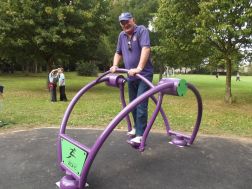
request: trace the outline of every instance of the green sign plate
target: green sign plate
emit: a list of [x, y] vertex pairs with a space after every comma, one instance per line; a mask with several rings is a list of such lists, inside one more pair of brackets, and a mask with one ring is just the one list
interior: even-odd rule
[[88, 155], [88, 153], [79, 147], [62, 138], [61, 138], [62, 156], [62, 160], [63, 164], [67, 167], [73, 172], [79, 176], [80, 176], [82, 170]]

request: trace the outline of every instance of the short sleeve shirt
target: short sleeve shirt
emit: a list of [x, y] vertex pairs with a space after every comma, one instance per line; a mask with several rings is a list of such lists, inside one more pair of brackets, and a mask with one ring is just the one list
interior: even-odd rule
[[49, 82], [52, 83], [57, 83], [58, 79], [58, 76], [57, 75], [53, 75], [51, 72], [49, 75]]
[[60, 73], [59, 78], [59, 86], [65, 86], [65, 77], [63, 73]]
[[[130, 69], [135, 68], [138, 66], [141, 54], [141, 51], [143, 47], [150, 47], [150, 41], [149, 32], [147, 28], [143, 26], [135, 26], [133, 34], [131, 38], [129, 38], [127, 34], [123, 31], [119, 34], [117, 46], [116, 53], [122, 55], [124, 64], [126, 69]], [[152, 76], [153, 72], [153, 66], [149, 57], [145, 66], [141, 72], [140, 74], [146, 77], [151, 76]], [[129, 48], [129, 42], [131, 46], [130, 45], [131, 51]], [[130, 79], [134, 79], [134, 77], [130, 77]]]

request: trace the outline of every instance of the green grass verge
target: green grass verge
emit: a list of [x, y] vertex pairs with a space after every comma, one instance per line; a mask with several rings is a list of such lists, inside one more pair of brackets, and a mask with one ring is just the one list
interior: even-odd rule
[[[217, 81], [215, 76], [207, 75], [176, 75], [176, 77], [185, 79], [196, 87], [199, 91], [203, 100], [203, 118], [200, 130], [200, 134], [211, 134], [247, 137], [252, 137], [252, 77], [248, 76], [241, 77], [241, 82], [236, 82], [234, 76], [232, 79], [232, 92], [237, 102], [230, 105], [224, 103], [225, 81], [225, 76], [220, 76]], [[0, 75], [0, 84], [4, 85], [4, 98], [1, 103], [0, 120], [10, 124], [0, 127], [0, 132], [12, 128], [23, 128], [47, 126], [59, 126], [63, 117], [65, 111], [70, 101], [50, 103], [50, 95], [46, 87], [47, 75], [45, 73], [33, 75], [25, 76], [21, 74], [9, 75]], [[82, 97], [73, 110], [68, 123], [68, 127], [96, 127], [105, 128], [118, 113], [121, 107], [119, 92], [117, 88], [108, 87], [104, 84], [100, 84], [89, 91]], [[194, 126], [196, 114], [196, 99], [190, 90], [185, 97], [165, 96], [163, 104], [163, 107], [168, 116], [172, 129], [181, 131], [190, 132]], [[76, 73], [65, 73], [67, 86], [66, 91], [67, 97], [71, 100], [80, 89], [96, 78], [94, 77], [81, 77], [76, 75]], [[163, 130], [164, 126], [162, 118], [159, 114], [154, 124], [153, 129]], [[154, 103], [150, 101], [149, 112], [149, 118], [155, 107]], [[117, 127], [126, 129], [126, 122], [122, 121]], [[158, 83], [158, 78], [155, 74], [154, 83]], [[127, 97], [127, 90], [125, 96]]]

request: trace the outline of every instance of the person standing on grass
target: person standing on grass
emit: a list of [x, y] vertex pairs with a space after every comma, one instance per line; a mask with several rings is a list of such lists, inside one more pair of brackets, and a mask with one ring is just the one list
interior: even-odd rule
[[0, 112], [2, 110], [3, 102], [3, 92], [4, 86], [0, 85]]
[[[0, 85], [0, 114], [3, 108], [3, 92], [4, 86]], [[3, 122], [5, 121], [0, 120], [0, 127], [1, 127], [7, 124], [8, 123]]]
[[51, 97], [51, 102], [56, 102], [57, 100], [56, 91], [58, 79], [58, 69], [53, 69], [49, 74], [49, 89]]
[[60, 101], [67, 101], [67, 98], [65, 92], [65, 79], [64, 70], [63, 68], [59, 68], [59, 87], [60, 97]]
[[218, 79], [219, 75], [218, 71], [216, 74], [216, 79]]
[[239, 72], [237, 72], [236, 79], [236, 81], [240, 81], [240, 76]]
[[[149, 89], [149, 86], [143, 81], [134, 75], [139, 74], [143, 76], [151, 82], [153, 78], [153, 66], [150, 59], [150, 40], [149, 33], [148, 29], [144, 26], [140, 25], [141, 26], [136, 25], [135, 21], [131, 13], [127, 12], [123, 12], [119, 17], [119, 22], [121, 27], [123, 31], [119, 34], [116, 51], [113, 61], [113, 65], [110, 69], [111, 72], [114, 73], [118, 67], [120, 61], [123, 59], [124, 64], [126, 69], [128, 69], [128, 86], [129, 98], [130, 102], [132, 101], [145, 92]], [[147, 125], [148, 111], [148, 99], [147, 99], [136, 107], [132, 112], [134, 121], [134, 128], [129, 132], [127, 134], [133, 137], [129, 142], [138, 144], [142, 141], [142, 136]]]

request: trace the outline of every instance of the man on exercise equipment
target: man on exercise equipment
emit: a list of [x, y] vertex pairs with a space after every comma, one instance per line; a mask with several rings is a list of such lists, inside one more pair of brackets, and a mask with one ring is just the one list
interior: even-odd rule
[[[153, 76], [153, 66], [150, 59], [150, 40], [149, 33], [148, 29], [144, 26], [140, 25], [141, 26], [136, 25], [135, 20], [130, 12], [124, 12], [119, 17], [119, 21], [123, 31], [119, 34], [116, 51], [113, 61], [113, 65], [110, 69], [111, 72], [114, 73], [118, 67], [119, 64], [122, 58], [126, 69], [129, 69], [128, 74], [128, 86], [129, 98], [130, 102], [132, 101], [145, 92], [149, 89], [149, 86], [143, 81], [134, 76], [135, 74], [139, 74], [143, 76], [147, 79], [152, 82]], [[135, 137], [130, 140], [131, 143], [140, 143], [145, 129], [147, 125], [148, 113], [148, 99], [147, 99], [136, 107], [132, 112], [133, 117], [134, 121], [134, 128], [127, 134]]]

